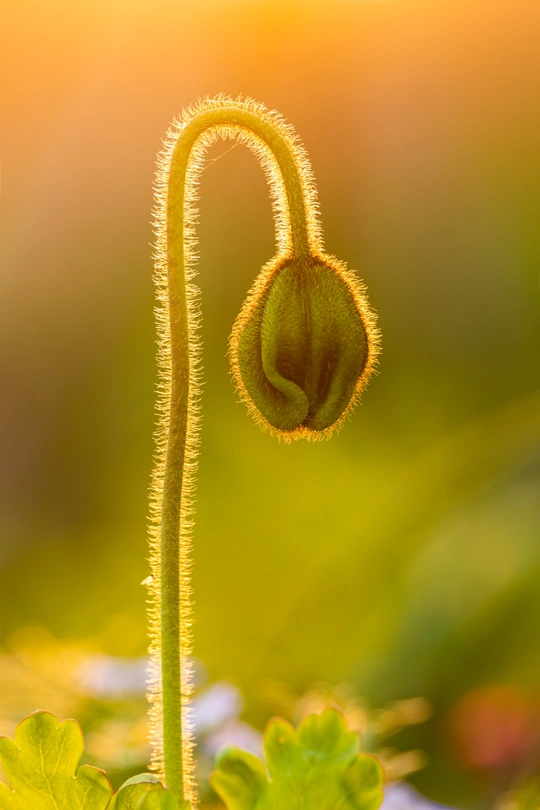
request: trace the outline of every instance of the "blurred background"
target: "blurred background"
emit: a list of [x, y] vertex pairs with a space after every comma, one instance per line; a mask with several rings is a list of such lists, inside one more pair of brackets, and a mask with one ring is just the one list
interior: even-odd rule
[[273, 255], [273, 226], [264, 175], [247, 149], [214, 145], [201, 184], [200, 247], [205, 379], [194, 571], [201, 781], [220, 742], [234, 738], [257, 750], [265, 720], [277, 712], [298, 720], [307, 708], [336, 701], [354, 715], [367, 747], [378, 751], [427, 798], [465, 808], [507, 806], [517, 788], [532, 796], [540, 769], [540, 387], [540, 52], [538, 0], [120, 0], [21, 0], [3, 9], [0, 33], [0, 286], [1, 430], [0, 493], [0, 733], [12, 735], [15, 722], [38, 707], [81, 719], [87, 740], [87, 760], [107, 766], [116, 784], [145, 765], [145, 605], [147, 492], [151, 467], [155, 362], [150, 216], [155, 155], [173, 116], [205, 94], [251, 95], [292, 122], [308, 150], [318, 184], [327, 249], [360, 272], [379, 317], [384, 346], [379, 371], [342, 433], [327, 444], [282, 446], [251, 423], [234, 392], [225, 355], [228, 333], [258, 269]]

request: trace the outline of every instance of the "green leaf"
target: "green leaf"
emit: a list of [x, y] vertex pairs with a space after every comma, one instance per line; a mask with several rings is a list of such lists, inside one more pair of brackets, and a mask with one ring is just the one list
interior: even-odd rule
[[327, 709], [320, 715], [309, 715], [296, 730], [286, 721], [279, 719], [271, 721], [266, 730], [264, 744], [267, 772], [262, 762], [254, 756], [234, 747], [225, 748], [218, 760], [218, 768], [211, 777], [212, 785], [229, 810], [303, 810], [307, 807], [330, 810], [377, 810], [383, 798], [382, 784], [383, 776], [381, 767], [374, 756], [359, 753], [360, 740], [357, 734], [349, 730], [341, 713], [333, 709]]
[[142, 774], [131, 778], [124, 783], [113, 799], [107, 810], [189, 810], [189, 803], [184, 803], [181, 807], [177, 798], [161, 784], [156, 776], [152, 774]]
[[155, 791], [147, 795], [137, 806], [137, 810], [189, 810], [189, 803], [185, 803], [180, 807], [178, 800], [171, 792], [172, 791], [166, 789], [159, 794]]
[[157, 785], [161, 786], [161, 783], [157, 775], [150, 773], [143, 773], [134, 776], [125, 781], [121, 786], [120, 791], [131, 785], [142, 784], [140, 783], [147, 784]]
[[232, 746], [225, 749], [218, 758], [218, 770], [212, 774], [211, 783], [213, 787], [230, 810], [251, 810], [259, 805], [265, 798], [268, 791], [268, 781], [266, 771], [261, 761], [253, 755]]
[[157, 777], [152, 774], [141, 774], [127, 780], [121, 787], [119, 791], [114, 796], [107, 810], [138, 810], [141, 803], [149, 793], [157, 793], [163, 790], [162, 786]]
[[86, 765], [77, 768], [84, 749], [82, 730], [75, 720], [59, 721], [57, 717], [47, 712], [38, 711], [25, 718], [16, 728], [14, 741], [5, 737], [0, 738], [0, 760], [11, 787], [0, 783], [0, 810], [75, 810], [107, 810], [112, 793], [111, 785], [105, 773], [99, 769]]

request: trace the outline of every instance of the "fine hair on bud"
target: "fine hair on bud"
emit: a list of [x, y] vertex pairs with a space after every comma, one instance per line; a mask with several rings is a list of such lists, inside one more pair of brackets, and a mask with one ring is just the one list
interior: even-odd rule
[[334, 258], [322, 254], [277, 259], [263, 269], [235, 324], [230, 343], [230, 360], [237, 388], [257, 422], [287, 441], [303, 437], [314, 440], [328, 437], [340, 427], [357, 402], [373, 371], [379, 342], [374, 316], [368, 304], [363, 286], [356, 276]]

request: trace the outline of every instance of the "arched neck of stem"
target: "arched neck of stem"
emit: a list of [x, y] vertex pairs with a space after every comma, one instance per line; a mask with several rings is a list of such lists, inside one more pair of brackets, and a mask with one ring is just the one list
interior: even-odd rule
[[[187, 124], [180, 135], [173, 154], [171, 165], [171, 179], [185, 184], [185, 180], [190, 153], [197, 140], [208, 130], [220, 128], [234, 128], [248, 132], [262, 141], [274, 156], [280, 173], [286, 200], [286, 214], [290, 231], [291, 256], [302, 256], [310, 253], [310, 244], [305, 194], [297, 162], [289, 144], [272, 119], [231, 102], [230, 104], [207, 108], [196, 114]], [[172, 216], [179, 212], [170, 211]]]

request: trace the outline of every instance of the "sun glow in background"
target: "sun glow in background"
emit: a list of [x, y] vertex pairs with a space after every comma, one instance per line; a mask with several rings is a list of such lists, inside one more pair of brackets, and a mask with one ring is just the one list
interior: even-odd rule
[[[283, 682], [299, 692], [318, 680], [349, 683], [371, 704], [423, 695], [431, 700], [436, 714], [406, 739], [427, 752], [430, 761], [415, 781], [429, 796], [464, 806], [486, 806], [515, 758], [516, 746], [488, 766], [459, 741], [477, 739], [463, 718], [487, 715], [461, 708], [476, 696], [494, 723], [503, 715], [536, 717], [540, 661], [537, 628], [540, 575], [540, 395], [538, 391], [540, 344], [540, 105], [539, 6], [536, 0], [364, 0], [145, 2], [23, 2], [4, 8], [0, 33], [0, 289], [1, 419], [0, 588], [4, 650], [20, 650], [26, 627], [40, 625], [55, 636], [119, 657], [145, 655], [145, 528], [152, 447], [154, 364], [150, 211], [154, 158], [172, 116], [202, 95], [246, 94], [279, 111], [293, 124], [309, 152], [318, 184], [327, 248], [360, 272], [379, 315], [384, 344], [380, 371], [343, 434], [326, 445], [284, 447], [261, 435], [236, 402], [225, 358], [227, 336], [251, 281], [273, 252], [272, 220], [263, 175], [247, 149], [215, 146], [201, 183], [200, 281], [203, 292], [206, 391], [195, 547], [196, 652], [212, 680], [228, 679], [243, 689], [248, 720], [260, 727], [269, 711], [261, 696], [269, 681]], [[528, 757], [540, 773], [537, 743]], [[34, 710], [38, 697], [30, 693], [23, 710]]]

